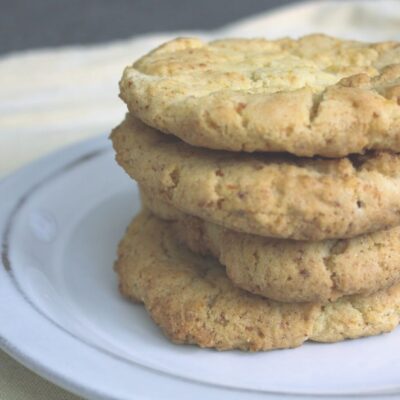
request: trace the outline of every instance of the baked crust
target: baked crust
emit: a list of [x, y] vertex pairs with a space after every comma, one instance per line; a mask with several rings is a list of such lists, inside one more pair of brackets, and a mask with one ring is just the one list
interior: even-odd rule
[[297, 40], [229, 39], [206, 43], [194, 38], [179, 38], [166, 43], [143, 57], [125, 69], [120, 84], [120, 96], [127, 104], [129, 111], [147, 124], [164, 132], [176, 135], [188, 143], [206, 148], [239, 151], [289, 152], [301, 156], [341, 157], [353, 153], [363, 153], [368, 149], [400, 151], [400, 46], [398, 42], [366, 43], [342, 40], [324, 35], [308, 35]]
[[119, 246], [118, 257], [115, 267], [119, 277], [121, 293], [134, 300], [143, 302], [150, 315], [156, 323], [171, 340], [177, 343], [192, 343], [204, 347], [213, 347], [221, 350], [238, 349], [255, 351], [295, 347], [307, 340], [333, 342], [349, 338], [374, 335], [394, 329], [399, 324], [400, 306], [400, 285], [367, 297], [359, 296], [347, 297], [324, 306], [317, 303], [305, 303], [289, 304], [275, 302], [249, 293], [233, 286], [218, 263], [211, 259], [198, 256], [181, 247], [171, 233], [169, 224], [144, 213], [133, 221]]
[[264, 236], [302, 240], [321, 240], [331, 238], [344, 238], [392, 227], [400, 224], [400, 155], [384, 152], [333, 160], [299, 158], [287, 155], [230, 153], [193, 147], [169, 135], [164, 135], [146, 125], [130, 115], [111, 135], [118, 162], [132, 178], [137, 180], [149, 194], [187, 213], [235, 230]]
[[400, 227], [364, 235], [349, 239], [330, 240], [314, 242], [274, 239], [237, 232], [186, 214], [141, 191], [143, 205], [159, 218], [171, 221], [171, 230], [175, 231], [179, 241], [198, 254], [215, 256], [224, 267], [227, 275], [235, 285], [250, 292], [278, 301], [287, 302], [331, 302], [347, 295], [359, 294], [368, 295], [389, 287], [400, 282]]

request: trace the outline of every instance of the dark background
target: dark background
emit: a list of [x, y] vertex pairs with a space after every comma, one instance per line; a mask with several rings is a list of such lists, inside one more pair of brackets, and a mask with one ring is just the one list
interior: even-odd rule
[[273, 8], [295, 2], [294, 0], [0, 0], [0, 54], [29, 48], [50, 47], [71, 44], [80, 44], [104, 42], [129, 37], [135, 34], [173, 30], [181, 30], [210, 29], [217, 28], [229, 22]]

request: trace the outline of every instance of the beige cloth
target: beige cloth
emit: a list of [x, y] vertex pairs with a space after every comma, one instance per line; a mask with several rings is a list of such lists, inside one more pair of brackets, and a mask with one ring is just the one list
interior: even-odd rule
[[[107, 135], [111, 128], [121, 120], [126, 110], [119, 100], [117, 83], [123, 67], [156, 45], [178, 34], [172, 33], [165, 35], [153, 35], [97, 46], [63, 48], [34, 51], [8, 55], [0, 59], [0, 176], [4, 175], [34, 159], [62, 146], [96, 135]], [[312, 32], [323, 32], [344, 37], [375, 41], [390, 39], [400, 40], [400, 3], [396, 0], [369, 1], [307, 2], [247, 19], [202, 36], [206, 37], [225, 36], [258, 36], [277, 37], [285, 35], [295, 36]], [[29, 371], [0, 351], [0, 400], [78, 399]]]
[[41, 378], [15, 361], [5, 353], [0, 351], [0, 400], [43, 400], [47, 399], [56, 400], [78, 400], [82, 398], [69, 393], [49, 382]]

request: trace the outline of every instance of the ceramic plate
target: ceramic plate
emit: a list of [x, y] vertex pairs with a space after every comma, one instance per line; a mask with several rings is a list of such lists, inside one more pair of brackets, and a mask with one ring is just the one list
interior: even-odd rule
[[122, 399], [170, 399], [189, 397], [193, 399], [228, 399], [286, 398], [290, 395], [329, 395], [337, 397], [358, 394], [396, 394], [400, 387], [400, 330], [381, 336], [333, 344], [308, 343], [297, 349], [250, 354], [238, 351], [221, 352], [171, 344], [153, 323], [140, 305], [135, 305], [121, 298], [117, 289], [117, 280], [112, 268], [117, 244], [130, 220], [140, 207], [137, 187], [115, 163], [110, 143], [104, 137], [76, 145], [29, 165], [0, 184], [0, 226], [2, 245], [2, 264], [0, 268], [0, 346], [15, 358], [39, 374], [64, 387], [87, 398]]

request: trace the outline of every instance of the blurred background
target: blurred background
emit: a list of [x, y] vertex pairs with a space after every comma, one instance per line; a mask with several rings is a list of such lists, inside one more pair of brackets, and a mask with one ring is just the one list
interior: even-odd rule
[[165, 31], [214, 29], [232, 21], [264, 11], [274, 7], [281, 6], [296, 2], [292, 0], [205, 0], [197, 1], [175, 0], [20, 0], [1, 0], [0, 27], [0, 53], [5, 53], [32, 48], [77, 44], [84, 44], [106, 42], [130, 37], [136, 34]]

